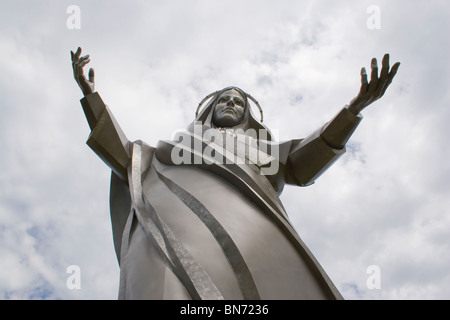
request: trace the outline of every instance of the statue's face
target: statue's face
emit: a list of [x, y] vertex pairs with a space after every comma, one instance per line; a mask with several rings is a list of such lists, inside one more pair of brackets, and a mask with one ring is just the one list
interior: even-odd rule
[[217, 103], [214, 109], [213, 118], [213, 124], [217, 127], [232, 127], [238, 125], [242, 122], [244, 118], [245, 104], [245, 100], [238, 91], [233, 89], [223, 92], [218, 98]]

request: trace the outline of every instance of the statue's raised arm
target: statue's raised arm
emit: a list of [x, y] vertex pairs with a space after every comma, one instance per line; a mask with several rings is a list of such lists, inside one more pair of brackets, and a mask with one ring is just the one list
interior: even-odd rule
[[362, 119], [361, 111], [373, 102], [382, 97], [398, 70], [400, 63], [396, 62], [390, 70], [389, 63], [389, 56], [387, 53], [382, 60], [382, 69], [379, 77], [378, 72], [377, 60], [373, 57], [371, 65], [371, 77], [370, 82], [368, 82], [366, 70], [362, 67], [361, 74], [361, 87], [357, 96], [346, 106], [330, 121], [304, 139], [295, 141], [294, 142], [290, 151], [286, 179], [288, 183], [304, 186], [311, 184], [345, 152], [345, 146]]
[[95, 76], [94, 69], [90, 68], [87, 79], [84, 73], [83, 69], [90, 61], [90, 55], [81, 56], [82, 49], [79, 46], [76, 52], [71, 51], [71, 57], [74, 77], [85, 97], [80, 100], [91, 131], [87, 143], [96, 154], [111, 168], [113, 172], [123, 180], [127, 182], [127, 166], [129, 159], [129, 141], [115, 119], [113, 115], [102, 100], [99, 94], [95, 90]]

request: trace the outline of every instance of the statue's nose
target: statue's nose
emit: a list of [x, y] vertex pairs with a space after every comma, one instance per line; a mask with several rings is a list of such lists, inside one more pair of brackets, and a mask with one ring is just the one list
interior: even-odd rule
[[227, 102], [227, 106], [232, 106], [233, 108], [234, 104], [233, 100], [231, 100], [231, 99]]

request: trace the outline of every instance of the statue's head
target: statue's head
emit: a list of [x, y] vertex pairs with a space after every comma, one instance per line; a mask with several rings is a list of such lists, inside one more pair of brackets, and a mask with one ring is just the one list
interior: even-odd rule
[[235, 127], [241, 125], [243, 122], [248, 108], [247, 97], [240, 89], [236, 88], [230, 88], [224, 90], [217, 95], [215, 100], [213, 104], [212, 124], [216, 127]]
[[[248, 130], [249, 129], [254, 129], [259, 134], [260, 130], [266, 131], [267, 135], [266, 139], [271, 140], [271, 135], [268, 129], [262, 123], [262, 111], [258, 103], [255, 99], [238, 87], [228, 87], [210, 94], [201, 101], [197, 109], [196, 117], [194, 123], [200, 123], [204, 126], [212, 128], [228, 128]], [[259, 109], [261, 113], [261, 120], [258, 121], [253, 115], [250, 106], [249, 99], [251, 99]], [[209, 98], [209, 101], [204, 108], [200, 110], [202, 106]], [[190, 124], [191, 129], [193, 124]]]

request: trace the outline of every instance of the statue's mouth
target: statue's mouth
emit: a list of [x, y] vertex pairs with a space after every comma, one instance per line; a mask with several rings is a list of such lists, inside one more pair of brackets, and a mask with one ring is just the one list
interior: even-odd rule
[[235, 110], [233, 109], [235, 108], [227, 107], [222, 109], [222, 113], [226, 113], [226, 112], [230, 111], [234, 114], [236, 114]]

